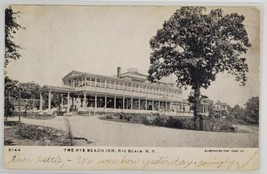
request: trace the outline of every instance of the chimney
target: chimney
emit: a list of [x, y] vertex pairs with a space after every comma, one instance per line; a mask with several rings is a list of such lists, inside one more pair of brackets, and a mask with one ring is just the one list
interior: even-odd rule
[[117, 67], [117, 78], [120, 78], [121, 74], [121, 67]]

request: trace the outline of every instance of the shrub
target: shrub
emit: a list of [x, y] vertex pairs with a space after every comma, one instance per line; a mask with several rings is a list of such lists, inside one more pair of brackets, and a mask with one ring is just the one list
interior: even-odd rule
[[214, 118], [210, 120], [212, 125], [212, 130], [215, 131], [232, 131], [231, 127], [232, 128], [233, 127], [231, 121], [230, 121], [226, 119], [224, 119]]
[[107, 114], [106, 119], [112, 119], [112, 115], [108, 115]]
[[57, 132], [58, 131], [54, 129], [49, 127], [44, 127], [40, 126], [30, 125], [24, 126], [23, 123], [21, 127], [20, 125], [20, 128], [18, 132], [18, 136], [19, 134], [21, 138], [22, 137], [26, 139], [37, 140], [39, 140], [49, 135], [49, 139], [54, 139], [58, 138]]
[[183, 127], [181, 128], [186, 129], [194, 129], [194, 121], [191, 117], [190, 119], [184, 119], [183, 123]]
[[156, 126], [173, 128], [184, 129], [194, 129], [194, 123], [192, 118], [190, 117], [178, 117], [162, 115], [158, 114], [159, 113], [153, 114], [140, 114], [120, 113], [112, 113], [114, 114], [109, 114], [104, 117], [101, 117], [101, 119], [105, 119], [109, 120], [126, 122], [137, 123], [148, 125], [152, 125]]

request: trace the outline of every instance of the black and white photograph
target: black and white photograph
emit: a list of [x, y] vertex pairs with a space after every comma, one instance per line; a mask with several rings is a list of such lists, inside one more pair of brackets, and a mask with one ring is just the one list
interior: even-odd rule
[[[79, 6], [69, 5], [10, 5], [5, 7], [5, 44], [4, 99], [4, 146], [16, 149], [23, 146], [63, 146], [69, 149], [73, 147], [90, 147], [92, 151], [101, 153], [102, 149], [97, 147], [129, 147], [202, 148], [259, 148], [260, 64], [260, 9], [256, 6], [154, 6], [112, 5], [108, 6], [90, 5]], [[110, 152], [119, 150], [110, 148]], [[138, 153], [137, 149], [131, 153]]]

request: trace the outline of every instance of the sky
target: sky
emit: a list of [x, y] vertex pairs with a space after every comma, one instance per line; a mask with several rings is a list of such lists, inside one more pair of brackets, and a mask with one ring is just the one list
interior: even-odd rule
[[[119, 65], [124, 73], [129, 68], [133, 67], [137, 68], [139, 72], [147, 74], [149, 66], [149, 59], [151, 51], [149, 44], [149, 40], [156, 34], [157, 30], [161, 28], [164, 21], [169, 19], [179, 6], [80, 6], [25, 6], [13, 6], [13, 10], [21, 12], [17, 22], [27, 29], [18, 32], [15, 36], [15, 42], [25, 48], [20, 51], [22, 58], [9, 64], [6, 70], [8, 76], [21, 82], [29, 82], [33, 81], [41, 85], [49, 85], [62, 86], [61, 78], [73, 70], [81, 71], [110, 76], [116, 74], [116, 69]], [[245, 16], [244, 24], [247, 30], [250, 41], [252, 45], [245, 56], [249, 67], [248, 80], [246, 86], [239, 86], [239, 83], [234, 80], [234, 77], [228, 74], [220, 74], [207, 90], [201, 90], [202, 93], [215, 101], [219, 100], [227, 103], [233, 107], [235, 104], [244, 105], [248, 99], [254, 96], [259, 96], [259, 62], [260, 58], [259, 17], [260, 13], [255, 7], [222, 7], [224, 13], [236, 12]], [[184, 90], [183, 97], [186, 98], [190, 90]], [[168, 79], [175, 81], [175, 75]], [[208, 9], [215, 8], [210, 6]]]

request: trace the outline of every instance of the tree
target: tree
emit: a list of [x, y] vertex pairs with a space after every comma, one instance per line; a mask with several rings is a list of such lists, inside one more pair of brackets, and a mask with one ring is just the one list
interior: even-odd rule
[[21, 83], [20, 85], [21, 93], [21, 97], [24, 99], [38, 99], [40, 96], [40, 92], [41, 88], [40, 85], [34, 82], [30, 82], [26, 83]]
[[[41, 90], [41, 88], [39, 84], [33, 82], [23, 83], [18, 82], [20, 81], [10, 79], [8, 76], [5, 76], [5, 114], [6, 120], [7, 122], [7, 117], [12, 114], [12, 113], [15, 109], [14, 103], [13, 101], [12, 103], [12, 98], [14, 102], [14, 100], [14, 99], [20, 102], [20, 99], [33, 99], [27, 101], [26, 106], [24, 103], [23, 107], [27, 110], [30, 110], [36, 108], [38, 105], [39, 107], [39, 101], [34, 99], [39, 99]], [[19, 115], [19, 119], [20, 121], [20, 116], [22, 115]]]
[[18, 52], [19, 49], [21, 49], [21, 47], [13, 42], [14, 36], [15, 33], [19, 30], [24, 28], [16, 22], [17, 17], [20, 12], [14, 12], [12, 8], [10, 7], [5, 9], [5, 67], [9, 64], [11, 60], [16, 60], [20, 58], [21, 56]]
[[179, 88], [190, 86], [193, 91], [194, 114], [195, 118], [200, 114], [200, 108], [201, 88], [207, 89], [216, 78], [216, 74], [226, 72], [235, 76], [235, 80], [240, 82], [241, 85], [245, 85], [247, 79], [246, 74], [248, 71], [248, 66], [244, 57], [240, 56], [245, 53], [250, 46], [249, 39], [245, 27], [243, 23], [245, 16], [234, 13], [224, 15], [222, 9], [217, 9], [209, 11], [204, 7], [181, 7], [173, 14], [169, 20], [164, 22], [163, 28], [158, 30], [156, 35], [150, 40], [150, 45], [152, 52], [150, 57], [149, 80], [153, 82], [159, 80], [163, 77], [173, 74], [177, 76], [177, 85]]
[[236, 118], [243, 118], [243, 112], [244, 112], [242, 107], [238, 106], [240, 105], [236, 105], [230, 110], [230, 114], [234, 116]]
[[245, 105], [245, 115], [254, 120], [256, 124], [257, 123], [258, 125], [259, 121], [259, 97], [253, 97], [249, 99]]
[[5, 88], [4, 92], [5, 98], [5, 111], [4, 113], [6, 117], [6, 121], [7, 120], [7, 116], [12, 114], [12, 112], [14, 109], [14, 107], [10, 101], [11, 96], [13, 98], [17, 98], [18, 96], [18, 86], [19, 82], [17, 80], [13, 80], [6, 76], [5, 77]]
[[[12, 60], [16, 60], [20, 58], [21, 56], [18, 52], [21, 47], [13, 42], [14, 36], [18, 30], [22, 29], [26, 29], [19, 25], [16, 21], [19, 12], [14, 12], [12, 8], [10, 7], [9, 7], [5, 9], [5, 68]], [[10, 79], [9, 77], [5, 75], [5, 111], [6, 119], [7, 121], [7, 116], [11, 114], [12, 110], [14, 110], [14, 107], [10, 101], [10, 97], [17, 97], [19, 93], [19, 89], [18, 86], [19, 82], [15, 80]]]

